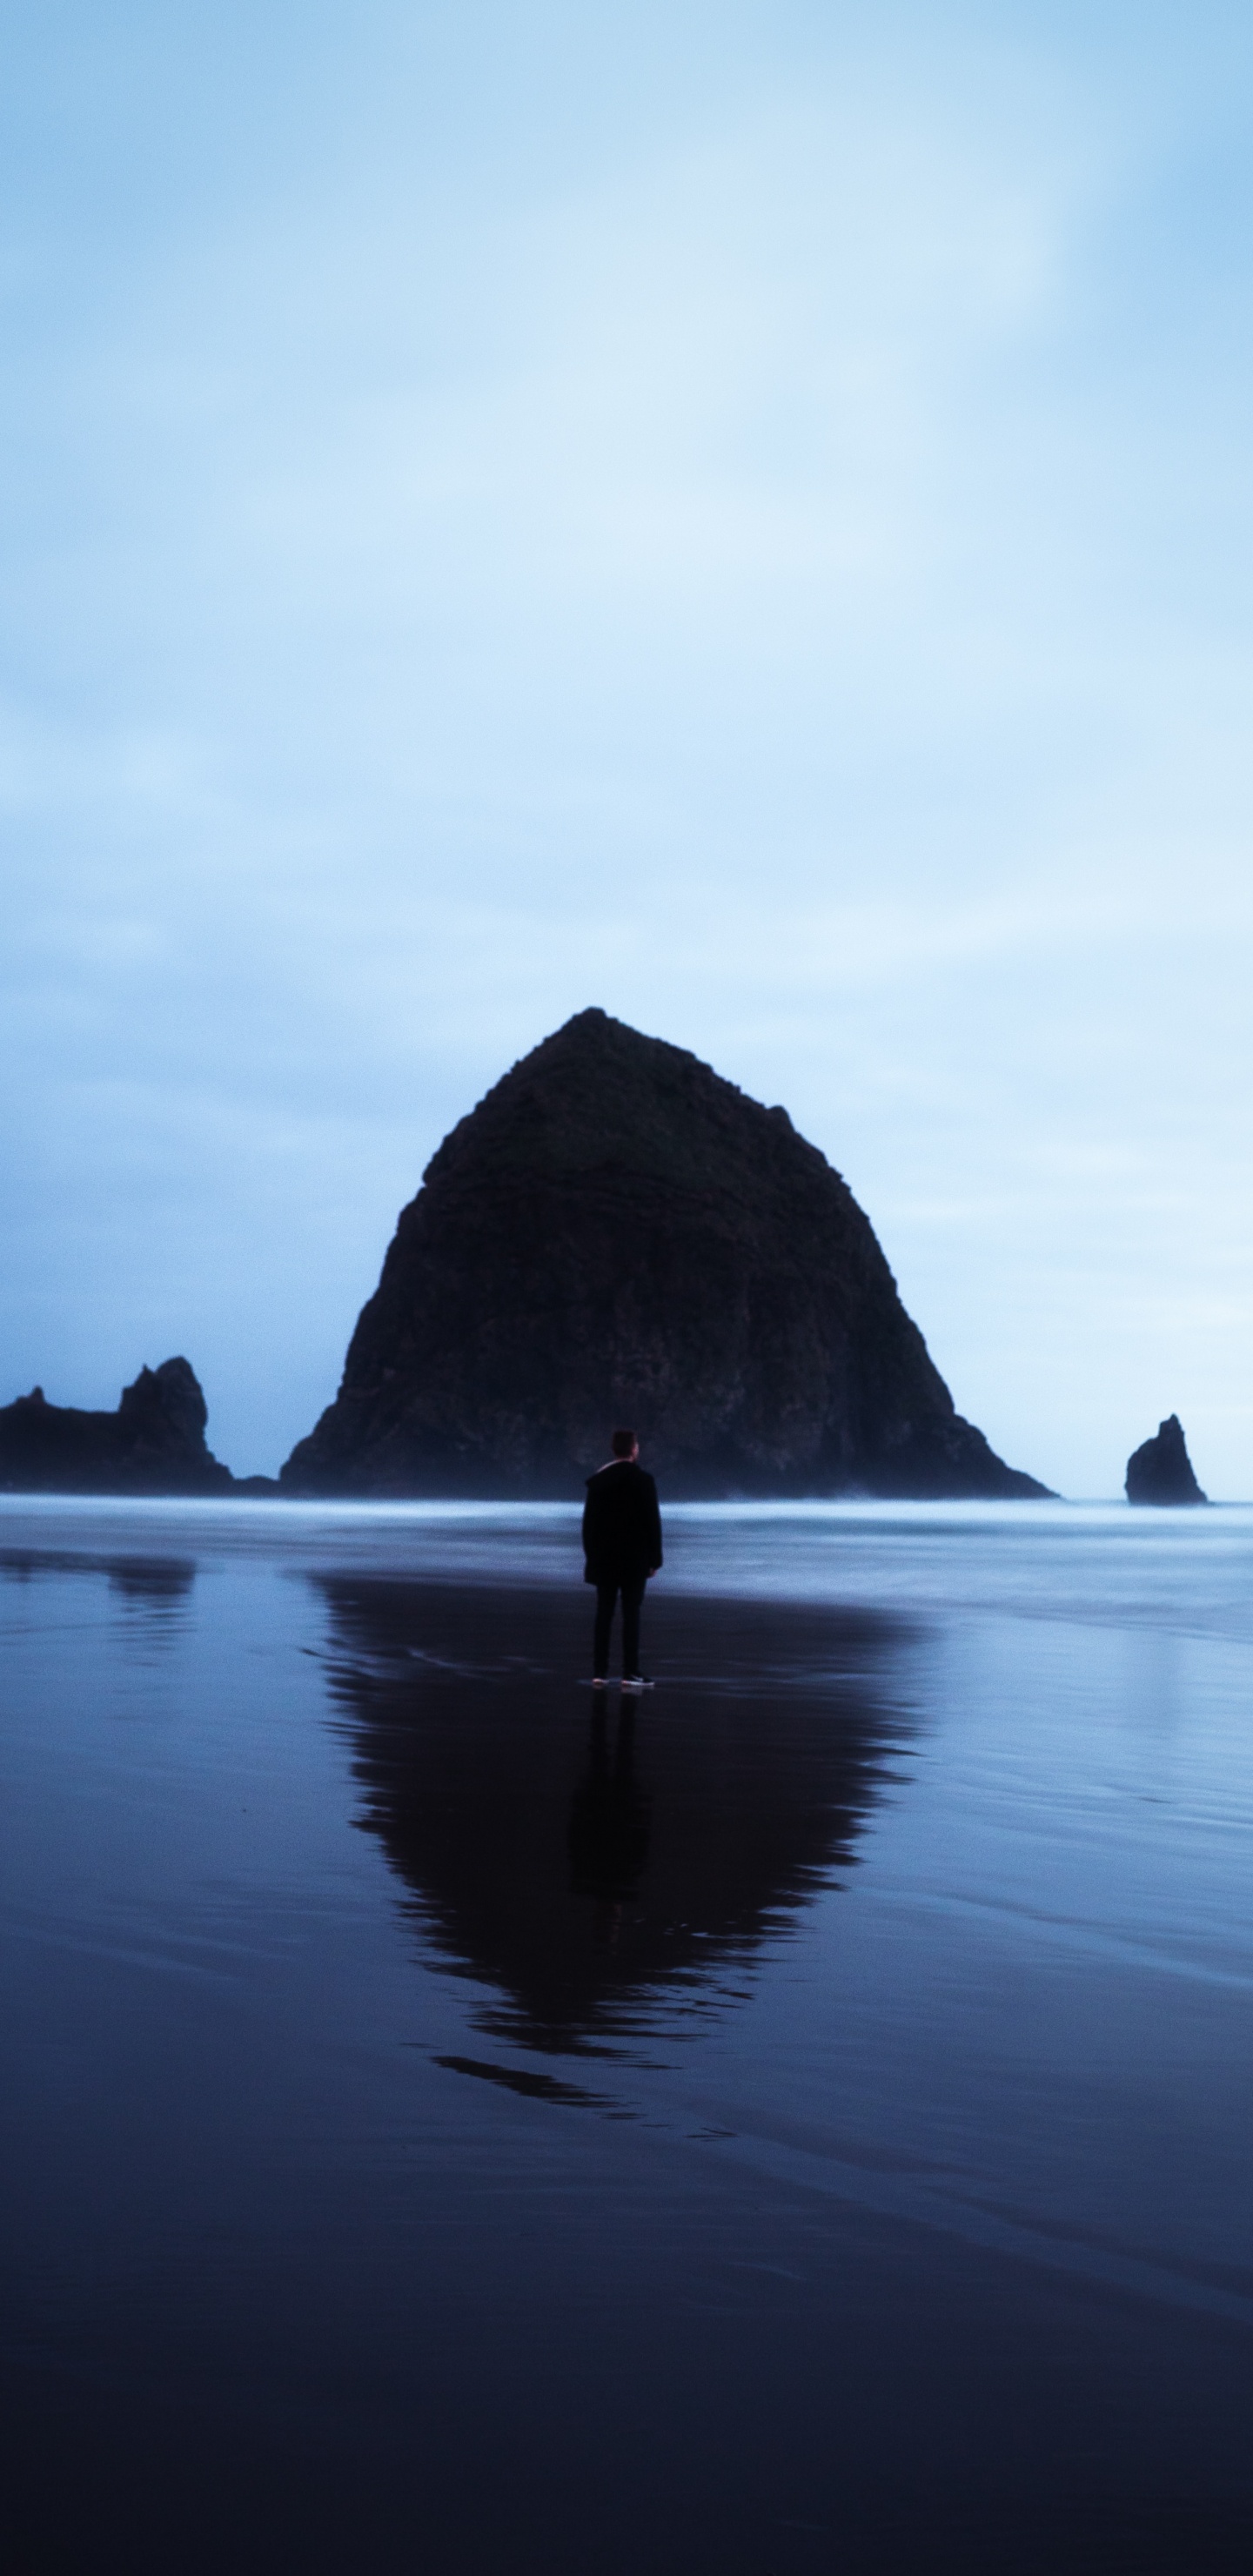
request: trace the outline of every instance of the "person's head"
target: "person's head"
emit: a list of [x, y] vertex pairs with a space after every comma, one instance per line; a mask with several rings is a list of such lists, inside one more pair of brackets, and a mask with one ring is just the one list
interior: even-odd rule
[[618, 1460], [632, 1460], [638, 1455], [638, 1443], [635, 1433], [628, 1429], [615, 1429], [612, 1435], [611, 1448], [613, 1457]]

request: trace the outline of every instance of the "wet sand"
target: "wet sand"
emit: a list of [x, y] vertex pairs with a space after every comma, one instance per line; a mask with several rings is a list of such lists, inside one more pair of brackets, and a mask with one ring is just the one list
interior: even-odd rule
[[1043, 1510], [681, 1514], [646, 1614], [645, 1659], [659, 1687], [636, 1703], [586, 1688], [589, 1615], [568, 1514], [303, 1513], [263, 1506], [25, 1506], [0, 1504], [5, 2036], [3, 2385], [22, 2568], [554, 2571], [1091, 2570], [1244, 2570], [1253, 2544], [1253, 2187], [1249, 2179], [1253, 1970], [1253, 1513], [1132, 1517]]

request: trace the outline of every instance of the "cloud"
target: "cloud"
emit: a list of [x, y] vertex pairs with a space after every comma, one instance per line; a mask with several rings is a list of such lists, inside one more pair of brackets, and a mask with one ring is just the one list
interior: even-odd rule
[[[1134, 1293], [1153, 1252], [1145, 1161], [1191, 1246], [1133, 1361], [1102, 1355], [1099, 1394], [1138, 1412], [1152, 1347], [1177, 1366], [1200, 1310], [1238, 1297], [1244, 1255], [1220, 1211], [1244, 1193], [1242, 962], [1249, 926], [1247, 370], [1240, 263], [1251, 193], [1228, 149], [1239, 30], [1205, 12], [1200, 66], [1162, 15], [1064, 14], [888, 11], [852, 28], [806, 8], [674, 15], [369, 9], [348, 41], [314, 13], [290, 82], [281, 11], [153, 31], [134, 11], [111, 69], [84, 14], [65, 67], [28, 90], [47, 154], [11, 177], [0, 277], [23, 404], [0, 526], [13, 637], [0, 735], [0, 804], [8, 820], [5, 1090], [21, 1109], [0, 1147], [24, 1254], [9, 1289], [15, 1382], [51, 1376], [48, 1314], [76, 1386], [110, 1394], [140, 1305], [206, 1369], [227, 1455], [270, 1462], [305, 1427], [397, 1208], [443, 1129], [521, 1049], [591, 998], [689, 1045], [793, 1112], [855, 1180], [952, 1366], [960, 1400], [1056, 1482], [1097, 1482], [1094, 1364], [1070, 1291], [1085, 1262]], [[1052, 1460], [1034, 1450], [1037, 1390], [1072, 1381], [1072, 1425]]]

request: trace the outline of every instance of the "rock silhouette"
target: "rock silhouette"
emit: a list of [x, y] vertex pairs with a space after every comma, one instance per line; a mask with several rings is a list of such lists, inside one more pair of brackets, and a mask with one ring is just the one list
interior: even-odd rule
[[40, 1387], [0, 1410], [0, 1490], [185, 1495], [225, 1492], [232, 1488], [231, 1472], [209, 1453], [205, 1440], [208, 1407], [195, 1374], [186, 1358], [174, 1356], [154, 1370], [145, 1366], [136, 1380], [124, 1390], [115, 1413], [48, 1404]]
[[778, 1108], [763, 1108], [687, 1052], [587, 1009], [518, 1063], [441, 1145], [398, 1223], [377, 1290], [358, 1319], [338, 1396], [281, 1471], [283, 1491], [309, 1495], [538, 1497], [576, 1494], [615, 1420], [633, 1424], [671, 1499], [742, 1495], [1039, 1496], [1047, 1489], [1001, 1462], [978, 1430], [961, 1418], [901, 1300], [871, 1226], [842, 1179]]
[[1184, 1433], [1178, 1417], [1173, 1414], [1160, 1423], [1157, 1434], [1142, 1444], [1127, 1461], [1125, 1489], [1129, 1503], [1161, 1506], [1203, 1504], [1208, 1499], [1199, 1486], [1188, 1455]]

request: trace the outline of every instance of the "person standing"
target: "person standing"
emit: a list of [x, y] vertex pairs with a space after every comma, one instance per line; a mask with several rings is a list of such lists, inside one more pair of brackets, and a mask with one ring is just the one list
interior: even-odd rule
[[606, 1687], [613, 1616], [620, 1596], [622, 1606], [623, 1685], [631, 1689], [643, 1686], [639, 1665], [639, 1617], [647, 1581], [663, 1563], [661, 1525], [655, 1480], [638, 1463], [638, 1442], [633, 1431], [622, 1429], [612, 1433], [612, 1458], [588, 1479], [582, 1528], [586, 1582], [596, 1587], [597, 1599], [594, 1634], [593, 1687]]

